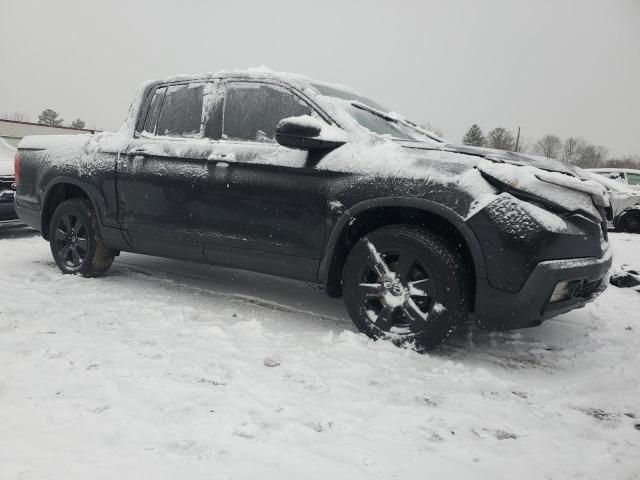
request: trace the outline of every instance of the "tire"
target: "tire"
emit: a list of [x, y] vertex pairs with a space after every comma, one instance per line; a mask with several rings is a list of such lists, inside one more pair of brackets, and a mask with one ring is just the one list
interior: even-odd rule
[[440, 344], [464, 322], [469, 312], [469, 273], [459, 248], [455, 248], [445, 239], [423, 228], [405, 225], [394, 225], [378, 229], [361, 239], [351, 250], [346, 260], [343, 271], [343, 292], [347, 309], [356, 327], [373, 339], [387, 338], [399, 346], [411, 345], [420, 352], [429, 350]]
[[85, 277], [96, 277], [105, 273], [113, 262], [116, 252], [108, 247], [103, 240], [98, 226], [96, 213], [90, 201], [85, 199], [71, 199], [63, 202], [56, 209], [51, 219], [49, 231], [49, 239], [51, 251], [56, 264], [61, 271], [66, 274], [79, 274]]
[[640, 233], [640, 212], [633, 211], [633, 212], [628, 213], [623, 217], [621, 221], [621, 225], [623, 230], [629, 233]]

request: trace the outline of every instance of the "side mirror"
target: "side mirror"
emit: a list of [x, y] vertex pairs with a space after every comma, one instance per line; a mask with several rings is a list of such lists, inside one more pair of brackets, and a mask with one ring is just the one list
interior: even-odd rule
[[303, 116], [285, 118], [278, 123], [275, 134], [276, 140], [279, 144], [290, 148], [306, 150], [328, 150], [338, 148], [346, 142], [337, 140], [325, 138], [321, 137], [323, 123], [310, 116], [307, 115]]

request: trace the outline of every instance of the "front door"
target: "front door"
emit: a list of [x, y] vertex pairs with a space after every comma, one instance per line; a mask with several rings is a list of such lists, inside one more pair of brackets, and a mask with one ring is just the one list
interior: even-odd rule
[[327, 190], [333, 173], [316, 169], [307, 164], [307, 152], [282, 147], [275, 142], [275, 127], [280, 120], [288, 117], [314, 114], [312, 107], [301, 98], [282, 86], [249, 81], [228, 81], [223, 83], [224, 96], [219, 105], [222, 126], [219, 139], [215, 142], [207, 164], [209, 184], [205, 197], [207, 216], [204, 234], [205, 255], [211, 262], [293, 277], [311, 281], [315, 280], [326, 232]]

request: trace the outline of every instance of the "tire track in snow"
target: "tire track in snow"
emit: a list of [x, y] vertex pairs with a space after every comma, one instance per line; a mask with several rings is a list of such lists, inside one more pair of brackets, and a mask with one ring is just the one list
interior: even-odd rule
[[179, 282], [171, 277], [179, 277], [190, 280], [205, 281], [209, 280], [206, 276], [202, 276], [173, 272], [168, 273], [161, 269], [148, 266], [141, 267], [124, 261], [119, 261], [118, 265], [131, 272], [155, 278], [160, 280], [165, 283], [187, 290], [195, 291], [243, 305], [251, 305], [277, 312], [308, 316], [337, 325], [347, 322], [348, 318], [340, 318], [290, 306], [262, 298], [244, 294], [222, 292], [214, 289], [200, 287]]

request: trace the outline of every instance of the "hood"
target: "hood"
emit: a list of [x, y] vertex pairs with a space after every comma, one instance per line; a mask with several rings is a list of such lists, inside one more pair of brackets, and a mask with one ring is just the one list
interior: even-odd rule
[[535, 199], [540, 203], [562, 211], [581, 211], [598, 223], [602, 217], [600, 209], [605, 208], [611, 204], [603, 186], [589, 178], [588, 173], [578, 168], [548, 158], [492, 149], [446, 144], [440, 145], [403, 142], [403, 146], [409, 149], [436, 152], [444, 152], [454, 157], [450, 159], [441, 154], [441, 169], [461, 168], [460, 174], [467, 169], [474, 168], [478, 170], [484, 179], [500, 191]]
[[498, 163], [502, 163], [521, 166], [529, 166], [548, 171], [553, 172], [561, 173], [582, 178], [579, 168], [549, 158], [502, 150], [464, 145], [446, 144], [443, 146], [436, 146], [432, 143], [402, 142], [403, 146], [413, 149], [438, 150], [478, 157]]
[[443, 150], [481, 157], [499, 163], [505, 163], [515, 165], [535, 167], [544, 170], [553, 172], [562, 173], [574, 176], [579, 176], [576, 168], [570, 165], [545, 157], [495, 149], [462, 145], [446, 144]]

